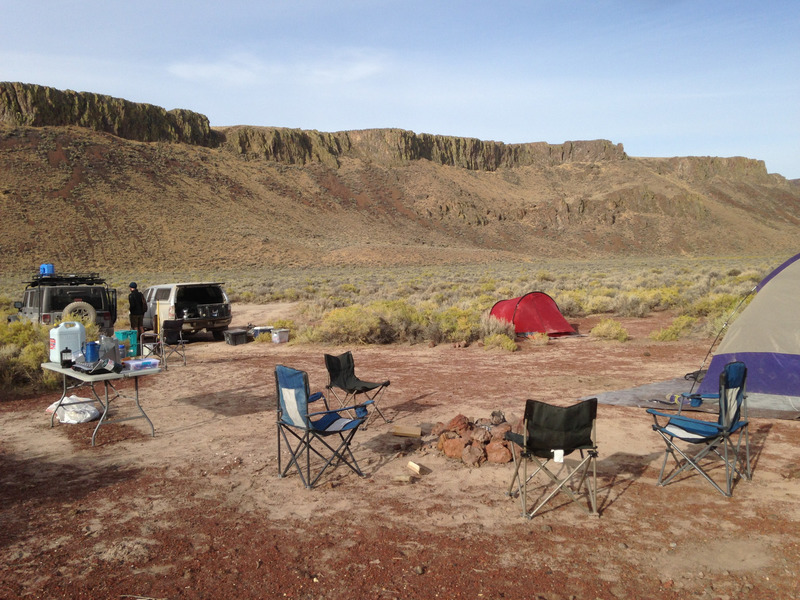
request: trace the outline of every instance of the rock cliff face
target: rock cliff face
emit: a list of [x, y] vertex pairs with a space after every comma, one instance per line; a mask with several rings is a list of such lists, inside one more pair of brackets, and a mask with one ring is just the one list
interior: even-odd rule
[[53, 88], [23, 83], [0, 82], [0, 123], [24, 126], [80, 126], [111, 134], [127, 139], [148, 142], [162, 141], [169, 142], [179, 142], [208, 146], [218, 143], [217, 136], [210, 128], [208, 120], [204, 115], [181, 109], [168, 111], [158, 106], [133, 102], [100, 94], [58, 90]]
[[796, 252], [800, 222], [800, 187], [778, 175], [768, 174], [762, 161], [738, 157], [635, 158], [626, 155], [621, 145], [602, 140], [576, 142], [512, 144], [384, 129], [328, 133], [293, 129], [256, 127], [210, 128], [205, 116], [182, 110], [171, 111], [101, 95], [64, 92], [38, 86], [0, 83], [0, 273], [28, 272], [44, 261], [77, 270], [202, 269], [339, 264], [424, 264], [499, 260], [532, 261], [540, 257], [578, 258], [689, 255], [789, 255]]
[[626, 158], [622, 145], [603, 140], [566, 142], [556, 145], [541, 143], [507, 145], [502, 143], [475, 139], [423, 134], [397, 129], [380, 129], [331, 133], [272, 127], [240, 127], [212, 129], [206, 116], [182, 109], [168, 111], [160, 107], [92, 93], [65, 91], [31, 84], [0, 82], [0, 123], [22, 126], [79, 126], [142, 142], [178, 142], [210, 147], [222, 146], [236, 154], [287, 164], [305, 165], [315, 161], [336, 168], [345, 157], [369, 160], [385, 166], [396, 166], [410, 161], [428, 160], [437, 164], [475, 170], [493, 171], [500, 167], [549, 166], [571, 162], [621, 160]]
[[536, 143], [508, 145], [504, 143], [467, 138], [421, 134], [399, 129], [379, 129], [330, 133], [290, 129], [255, 127], [236, 127], [221, 130], [226, 148], [243, 155], [257, 157], [272, 161], [303, 165], [314, 161], [337, 167], [343, 158], [354, 158], [371, 161], [384, 166], [396, 166], [416, 160], [427, 160], [436, 164], [473, 170], [494, 171], [501, 167], [548, 166], [573, 162], [622, 160], [626, 158], [622, 145], [603, 140], [566, 142], [558, 145]]

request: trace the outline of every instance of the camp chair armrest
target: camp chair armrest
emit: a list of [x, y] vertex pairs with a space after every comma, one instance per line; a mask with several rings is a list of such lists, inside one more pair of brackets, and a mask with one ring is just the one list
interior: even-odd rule
[[321, 399], [325, 400], [324, 396], [322, 392], [314, 392], [316, 393], [310, 395], [308, 398], [308, 402], [314, 402]]
[[671, 417], [670, 423], [682, 427], [689, 427], [699, 424], [705, 427], [710, 427], [718, 430], [719, 431], [726, 429], [715, 422], [696, 419], [676, 415]]
[[[690, 432], [696, 429], [698, 425], [704, 428], [712, 429], [721, 432], [725, 430], [724, 427], [715, 422], [685, 417], [678, 415], [669, 415], [648, 409], [648, 412], [654, 415], [654, 420], [657, 415], [668, 418], [667, 426], [673, 425]], [[654, 427], [659, 425], [656, 418], [656, 424]]]
[[359, 409], [366, 410], [366, 406], [374, 402], [370, 400], [361, 404], [347, 407], [343, 407], [336, 410], [319, 411], [306, 414], [309, 417], [331, 414], [337, 414], [343, 411], [354, 410], [358, 412]]
[[649, 408], [645, 410], [647, 413], [653, 415], [654, 417], [661, 416], [659, 417], [669, 418], [667, 419], [677, 416], [677, 414], [676, 413], [670, 414], [658, 411], [657, 410], [652, 408]]

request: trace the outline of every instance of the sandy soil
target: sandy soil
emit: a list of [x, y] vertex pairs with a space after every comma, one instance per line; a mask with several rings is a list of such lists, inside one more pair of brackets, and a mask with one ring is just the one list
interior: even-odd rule
[[[188, 365], [172, 363], [167, 371], [141, 380], [141, 401], [157, 430], [154, 438], [142, 420], [110, 425], [99, 430], [96, 447], [89, 446], [94, 424], [51, 426], [45, 409], [59, 394], [3, 402], [0, 481], [0, 597], [5, 598], [426, 598], [542, 598], [546, 600], [612, 598], [800, 598], [800, 451], [799, 422], [755, 419], [750, 423], [754, 478], [737, 484], [732, 498], [724, 498], [699, 476], [689, 477], [664, 488], [655, 486], [664, 448], [642, 408], [599, 406], [599, 519], [559, 500], [533, 520], [522, 519], [518, 500], [505, 496], [513, 466], [488, 464], [472, 469], [430, 447], [432, 426], [460, 414], [481, 419], [500, 409], [511, 419], [521, 415], [526, 397], [566, 404], [585, 395], [663, 380], [699, 368], [710, 340], [654, 344], [646, 335], [668, 323], [668, 315], [624, 321], [634, 339], [622, 345], [581, 337], [559, 339], [544, 347], [526, 343], [514, 354], [468, 348], [414, 346], [339, 348], [257, 343], [232, 346], [200, 337], [188, 346]], [[374, 422], [357, 434], [354, 448], [364, 479], [343, 467], [327, 473], [313, 491], [303, 488], [296, 474], [278, 478], [273, 366], [279, 362], [308, 371], [313, 389], [323, 389], [327, 379], [322, 354], [353, 349], [358, 374], [365, 379], [392, 379], [381, 406], [393, 423]], [[236, 323], [262, 325], [291, 312], [293, 306], [236, 306]], [[394, 424], [421, 426], [424, 434], [420, 439], [392, 436]], [[397, 483], [410, 460], [424, 466], [424, 474], [410, 483]], [[117, 415], [130, 414], [131, 404], [121, 399], [114, 404]], [[581, 320], [578, 329], [588, 332], [593, 321]]]

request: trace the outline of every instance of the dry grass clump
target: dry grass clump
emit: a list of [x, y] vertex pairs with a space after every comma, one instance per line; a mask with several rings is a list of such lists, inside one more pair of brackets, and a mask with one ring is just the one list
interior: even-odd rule
[[603, 319], [594, 327], [590, 330], [590, 335], [604, 340], [613, 340], [621, 342], [625, 342], [629, 339], [629, 335], [627, 331], [619, 322], [612, 319]]
[[518, 350], [518, 346], [514, 339], [511, 338], [506, 335], [498, 333], [494, 333], [484, 337], [483, 340], [484, 349], [488, 350], [497, 349], [513, 352]]
[[676, 341], [690, 334], [697, 322], [697, 318], [686, 315], [680, 315], [674, 319], [672, 323], [667, 328], [652, 332], [649, 337], [656, 341]]

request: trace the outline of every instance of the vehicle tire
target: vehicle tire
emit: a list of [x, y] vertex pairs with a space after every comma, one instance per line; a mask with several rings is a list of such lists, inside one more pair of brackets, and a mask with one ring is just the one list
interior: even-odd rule
[[95, 308], [90, 304], [86, 302], [74, 302], [67, 305], [62, 312], [62, 320], [65, 321], [70, 317], [86, 318], [89, 323], [93, 323], [96, 322], [97, 313]]
[[211, 332], [215, 341], [220, 341], [224, 340], [224, 336], [225, 330], [219, 329], [214, 329], [216, 330], [211, 330]]

